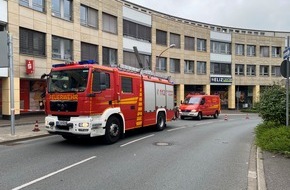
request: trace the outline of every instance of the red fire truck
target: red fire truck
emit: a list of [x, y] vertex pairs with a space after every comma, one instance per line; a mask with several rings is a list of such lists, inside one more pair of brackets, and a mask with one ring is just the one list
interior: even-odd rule
[[42, 75], [47, 77], [47, 88], [45, 98], [45, 110], [47, 115], [45, 118], [45, 127], [49, 133], [62, 135], [66, 139], [70, 140], [81, 137], [90, 137], [103, 136], [106, 143], [110, 144], [115, 143], [118, 139], [124, 135], [127, 130], [150, 126], [156, 126], [156, 130], [163, 130], [166, 126], [166, 122], [174, 119], [174, 94], [173, 85], [169, 78], [154, 75], [152, 72], [146, 70], [134, 68], [126, 65], [114, 67], [101, 66], [90, 60], [85, 61], [73, 62], [53, 65], [50, 73]]

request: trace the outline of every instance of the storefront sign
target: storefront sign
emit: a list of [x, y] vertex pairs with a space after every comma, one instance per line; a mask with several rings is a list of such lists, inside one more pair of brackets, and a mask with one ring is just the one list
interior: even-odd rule
[[34, 60], [26, 60], [26, 74], [33, 74], [34, 72]]
[[232, 77], [210, 77], [210, 83], [219, 83], [226, 84], [224, 83], [229, 84], [230, 83], [231, 85], [232, 81]]

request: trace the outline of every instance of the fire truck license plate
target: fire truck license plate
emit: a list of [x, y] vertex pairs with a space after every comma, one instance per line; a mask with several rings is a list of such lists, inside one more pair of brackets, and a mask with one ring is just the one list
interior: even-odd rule
[[67, 121], [58, 121], [57, 120], [56, 125], [62, 126], [66, 126], [67, 125]]

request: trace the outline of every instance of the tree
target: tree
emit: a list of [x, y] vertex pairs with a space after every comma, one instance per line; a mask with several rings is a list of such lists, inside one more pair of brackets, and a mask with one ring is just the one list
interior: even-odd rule
[[259, 111], [260, 116], [261, 116], [264, 121], [273, 121], [279, 124], [286, 124], [286, 89], [280, 85], [274, 84], [271, 86], [269, 86], [262, 90], [260, 94]]

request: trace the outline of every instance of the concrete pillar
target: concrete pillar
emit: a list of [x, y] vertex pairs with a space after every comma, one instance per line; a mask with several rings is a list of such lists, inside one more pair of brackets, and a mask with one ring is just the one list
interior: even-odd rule
[[204, 85], [203, 88], [203, 92], [205, 92], [205, 94], [210, 95], [210, 85]]
[[260, 98], [260, 85], [255, 85], [253, 88], [253, 103], [255, 103], [259, 102]]
[[[10, 105], [11, 101], [10, 90], [10, 77], [8, 77], [2, 79], [2, 118], [5, 119], [10, 119], [11, 117], [11, 110]], [[20, 117], [20, 78], [14, 78], [14, 103], [15, 115], [15, 119], [19, 119]]]
[[184, 101], [184, 84], [181, 84], [177, 85], [177, 95], [176, 93], [177, 101], [177, 106], [179, 106], [181, 101]]
[[235, 89], [235, 85], [231, 85], [230, 87], [229, 85], [228, 92], [228, 109], [235, 109], [236, 107], [235, 102], [236, 104]]

